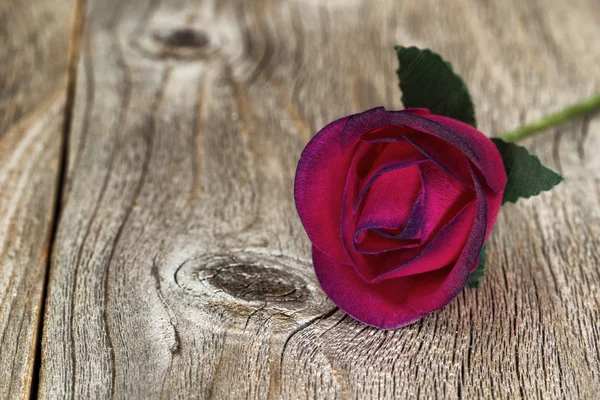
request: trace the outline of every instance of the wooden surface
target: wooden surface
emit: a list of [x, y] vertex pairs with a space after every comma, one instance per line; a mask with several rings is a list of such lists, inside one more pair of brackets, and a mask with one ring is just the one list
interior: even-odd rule
[[41, 318], [46, 275], [59, 183], [59, 171], [67, 97], [69, 46], [71, 40], [74, 2], [61, 0], [40, 2], [25, 0], [0, 3], [0, 399], [28, 398], [34, 380], [36, 351], [39, 347]]
[[[180, 398], [251, 399], [356, 398], [597, 398], [600, 382], [600, 117], [588, 116], [526, 141], [525, 145], [567, 178], [554, 192], [504, 207], [489, 246], [488, 273], [479, 290], [466, 289], [446, 308], [409, 327], [388, 332], [366, 327], [341, 312], [322, 294], [311, 269], [309, 243], [295, 212], [291, 186], [299, 153], [312, 134], [332, 119], [378, 105], [401, 109], [395, 74], [394, 43], [430, 47], [451, 61], [471, 89], [481, 130], [494, 136], [600, 91], [600, 4], [594, 0], [532, 0], [480, 1], [242, 0], [88, 0], [79, 7], [83, 31], [70, 39], [80, 49], [73, 73], [75, 92], [67, 131], [66, 168], [61, 189], [57, 185], [57, 165], [66, 83], [66, 53], [54, 49], [43, 54], [62, 60], [42, 62], [29, 74], [49, 77], [40, 81], [13, 78], [25, 68], [0, 67], [0, 76], [12, 90], [2, 90], [0, 128], [0, 173], [12, 178], [0, 180], [0, 224], [2, 238], [23, 250], [2, 252], [0, 323], [6, 332], [0, 346], [0, 397], [26, 395], [28, 378], [41, 398], [114, 398], [129, 399]], [[42, 287], [53, 201], [59, 188], [62, 192], [62, 205], [51, 258], [41, 345], [39, 383], [32, 375], [31, 349], [35, 343], [35, 323]], [[65, 47], [69, 23], [55, 24], [47, 21], [68, 20], [72, 7], [41, 2], [50, 16], [26, 27], [61, 31], [43, 36], [47, 47]], [[27, 104], [43, 116], [22, 126], [16, 121], [16, 104]], [[12, 332], [23, 314], [30, 323], [29, 336]], [[0, 16], [16, 25], [18, 10], [0, 6]], [[39, 93], [46, 84], [58, 91], [50, 105]], [[5, 354], [15, 354], [23, 360], [5, 362]], [[15, 173], [4, 172], [12, 156]], [[6, 377], [5, 365], [19, 378]], [[30, 143], [20, 154], [12, 149]], [[6, 218], [7, 210], [21, 217]]]

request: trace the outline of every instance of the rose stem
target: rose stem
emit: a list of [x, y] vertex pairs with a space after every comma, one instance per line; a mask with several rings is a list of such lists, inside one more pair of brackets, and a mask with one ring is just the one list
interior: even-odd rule
[[499, 136], [502, 139], [507, 142], [515, 142], [537, 133], [551, 127], [562, 123], [568, 120], [585, 114], [595, 110], [600, 109], [600, 94], [580, 102], [558, 112], [545, 117], [537, 121], [520, 127], [515, 130], [505, 133]]

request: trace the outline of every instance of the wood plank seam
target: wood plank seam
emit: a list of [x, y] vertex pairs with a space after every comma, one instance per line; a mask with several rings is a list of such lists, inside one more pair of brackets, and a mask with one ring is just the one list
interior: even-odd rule
[[63, 110], [64, 114], [63, 125], [60, 148], [56, 195], [54, 200], [53, 223], [50, 233], [46, 272], [44, 279], [42, 295], [42, 302], [36, 337], [36, 345], [30, 392], [30, 400], [37, 399], [40, 387], [40, 374], [42, 366], [42, 338], [44, 330], [44, 323], [46, 308], [46, 296], [51, 273], [52, 257], [64, 199], [65, 185], [65, 178], [68, 162], [68, 147], [72, 125], [72, 121], [76, 84], [77, 69], [81, 36], [83, 32], [83, 26], [85, 19], [85, 0], [76, 0], [75, 10], [73, 15], [71, 40], [69, 46], [66, 102]]

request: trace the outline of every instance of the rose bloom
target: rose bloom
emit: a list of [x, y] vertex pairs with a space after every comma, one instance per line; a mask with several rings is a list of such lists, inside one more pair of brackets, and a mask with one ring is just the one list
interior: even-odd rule
[[507, 177], [501, 156], [492, 141], [473, 127], [451, 118], [432, 114], [427, 109], [409, 109], [401, 111], [388, 111], [381, 107], [334, 121], [317, 133], [305, 148], [298, 164], [294, 191], [297, 210], [312, 244], [312, 253], [315, 272], [322, 289], [339, 308], [360, 321], [378, 328], [393, 329], [408, 325], [449, 303], [464, 287], [471, 272], [477, 267], [480, 253], [494, 226], [501, 204]]

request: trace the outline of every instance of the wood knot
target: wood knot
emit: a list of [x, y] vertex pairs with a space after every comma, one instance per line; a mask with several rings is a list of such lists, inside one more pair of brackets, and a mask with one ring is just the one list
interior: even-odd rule
[[202, 60], [207, 58], [216, 52], [217, 46], [206, 31], [193, 26], [181, 25], [173, 26], [156, 26], [151, 28], [141, 37], [137, 41], [136, 46], [148, 57], [153, 58], [184, 61]]
[[243, 315], [259, 308], [263, 310], [291, 311], [308, 309], [312, 307], [319, 308], [326, 302], [326, 297], [316, 284], [310, 264], [289, 257], [246, 251], [240, 251], [229, 254], [207, 254], [186, 261], [175, 271], [175, 281], [186, 293], [214, 306], [227, 308]]
[[176, 29], [164, 31], [157, 31], [153, 33], [154, 40], [164, 45], [176, 48], [178, 47], [187, 48], [201, 48], [210, 44], [209, 39], [205, 33], [188, 27], [185, 27]]
[[209, 283], [215, 287], [224, 291], [231, 295], [244, 300], [251, 301], [255, 300], [262, 301], [290, 302], [303, 301], [309, 296], [305, 282], [297, 276], [280, 269], [268, 268], [258, 262], [252, 263], [240, 262], [234, 258], [220, 260], [217, 264], [205, 271]]

